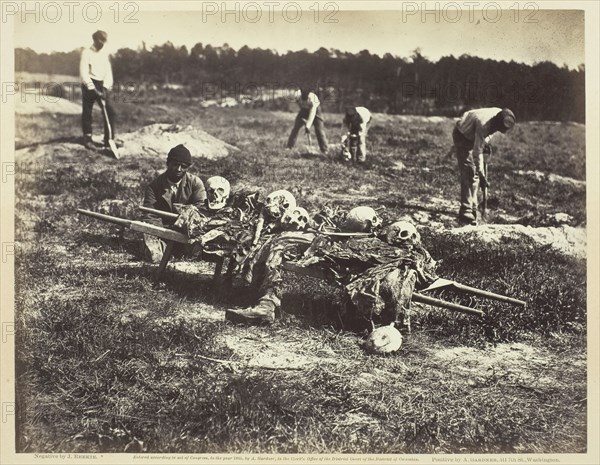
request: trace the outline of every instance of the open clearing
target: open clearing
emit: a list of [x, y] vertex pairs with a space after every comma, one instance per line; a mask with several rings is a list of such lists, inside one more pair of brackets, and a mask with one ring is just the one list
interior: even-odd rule
[[[289, 152], [282, 149], [294, 114], [237, 108], [193, 108], [181, 102], [170, 105], [148, 105], [147, 115], [139, 115], [135, 105], [121, 105], [118, 137], [126, 143], [119, 162], [100, 152], [88, 151], [78, 144], [79, 115], [61, 112], [18, 114], [16, 161], [21, 171], [16, 180], [17, 295], [16, 302], [17, 341], [18, 449], [25, 452], [123, 452], [138, 444], [141, 452], [377, 453], [578, 453], [587, 450], [586, 286], [585, 126], [526, 123], [498, 140], [499, 156], [490, 164], [491, 182], [487, 225], [459, 228], [455, 221], [459, 185], [453, 159], [446, 158], [453, 119], [376, 115], [369, 136], [370, 157], [364, 168], [304, 157], [301, 147]], [[265, 194], [277, 188], [288, 188], [310, 212], [325, 205], [382, 207], [385, 219], [409, 218], [416, 222], [442, 277], [528, 301], [528, 309], [446, 294], [442, 296], [485, 310], [484, 320], [414, 303], [413, 329], [398, 353], [385, 357], [368, 355], [362, 348], [364, 334], [351, 332], [342, 324], [340, 291], [313, 279], [287, 274], [281, 317], [272, 328], [236, 326], [224, 321], [225, 309], [253, 303], [240, 282], [225, 296], [212, 288], [210, 263], [179, 260], [169, 264], [164, 284], [152, 283], [154, 267], [139, 259], [139, 235], [75, 215], [76, 208], [86, 208], [135, 219], [146, 183], [163, 170], [168, 148], [186, 142], [195, 157], [194, 171], [204, 179], [217, 174], [227, 177], [235, 189], [253, 189]], [[326, 115], [331, 145], [341, 132], [340, 115]], [[99, 118], [95, 116], [96, 134], [100, 134]], [[544, 160], [535, 150], [544, 146]]]

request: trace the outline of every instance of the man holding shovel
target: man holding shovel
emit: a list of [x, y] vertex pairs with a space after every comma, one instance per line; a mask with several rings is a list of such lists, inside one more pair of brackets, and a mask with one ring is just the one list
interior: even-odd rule
[[82, 83], [82, 119], [83, 143], [86, 148], [91, 149], [96, 148], [92, 140], [92, 110], [94, 104], [97, 100], [103, 112], [104, 126], [104, 147], [112, 151], [118, 159], [118, 153], [114, 153], [118, 146], [114, 141], [114, 126], [115, 112], [109, 97], [109, 92], [113, 84], [113, 74], [107, 51], [104, 47], [107, 40], [107, 33], [98, 29], [92, 36], [94, 45], [82, 51], [80, 63], [80, 75]]
[[479, 186], [481, 185], [484, 197], [484, 208], [487, 201], [487, 189], [489, 185], [487, 178], [487, 167], [485, 151], [490, 149], [491, 136], [497, 132], [506, 133], [515, 125], [516, 119], [514, 114], [509, 108], [502, 109], [494, 107], [466, 111], [457, 122], [452, 135], [460, 174], [461, 198], [459, 213], [459, 221], [464, 224], [477, 225], [477, 194]]
[[324, 128], [324, 123], [320, 107], [320, 101], [317, 96], [307, 88], [303, 88], [296, 92], [296, 101], [300, 109], [296, 117], [294, 125], [287, 142], [287, 148], [290, 149], [294, 147], [300, 129], [304, 128], [307, 135], [309, 146], [311, 145], [310, 132], [311, 127], [314, 126], [317, 139], [321, 153], [326, 156], [328, 150], [328, 146]]

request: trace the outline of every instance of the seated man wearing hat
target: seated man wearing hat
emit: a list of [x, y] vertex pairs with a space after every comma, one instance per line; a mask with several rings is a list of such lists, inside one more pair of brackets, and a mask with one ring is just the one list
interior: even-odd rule
[[[192, 163], [192, 158], [190, 152], [184, 145], [180, 144], [170, 150], [167, 159], [167, 169], [147, 186], [143, 206], [167, 212], [176, 213], [176, 204], [193, 205], [200, 208], [204, 205], [206, 198], [206, 191], [202, 180], [198, 177], [187, 172]], [[153, 262], [160, 262], [165, 248], [165, 243], [155, 236], [144, 234], [144, 257]], [[174, 220], [164, 219], [150, 213], [146, 213], [143, 218], [144, 221], [165, 226], [173, 225]]]
[[461, 202], [459, 212], [459, 219], [461, 223], [477, 225], [477, 196], [480, 180], [482, 185], [487, 186], [484, 153], [491, 140], [491, 136], [497, 132], [505, 133], [513, 127], [516, 121], [514, 113], [509, 109], [502, 109], [494, 107], [466, 111], [457, 122], [452, 135], [460, 173], [461, 193]]

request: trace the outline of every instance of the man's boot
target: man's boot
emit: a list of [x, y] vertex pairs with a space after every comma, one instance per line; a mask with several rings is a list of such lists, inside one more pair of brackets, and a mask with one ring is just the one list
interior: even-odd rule
[[466, 211], [462, 211], [464, 212], [459, 213], [459, 221], [461, 224], [472, 225], [477, 225], [477, 220], [475, 216], [472, 212]]
[[90, 134], [85, 134], [82, 140], [82, 144], [89, 150], [96, 150], [96, 146], [94, 142], [93, 143], [92, 135]]
[[225, 316], [226, 320], [236, 323], [261, 324], [272, 324], [275, 319], [275, 311], [280, 305], [280, 301], [277, 297], [268, 295], [261, 298], [259, 302], [256, 306], [243, 309], [228, 309]]

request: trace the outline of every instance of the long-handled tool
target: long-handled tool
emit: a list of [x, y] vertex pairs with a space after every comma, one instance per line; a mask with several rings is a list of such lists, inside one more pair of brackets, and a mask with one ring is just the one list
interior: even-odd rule
[[104, 97], [99, 97], [98, 101], [103, 113], [104, 120], [105, 126], [108, 131], [108, 142], [110, 150], [112, 154], [116, 159], [120, 158], [119, 150], [113, 138], [111, 123], [108, 116], [106, 109], [105, 101]]
[[307, 138], [309, 149], [309, 151], [312, 151], [312, 143], [310, 131], [306, 126], [307, 121], [306, 119], [302, 119], [305, 125], [305, 133]]
[[488, 183], [488, 176], [487, 161], [484, 161], [484, 178], [482, 188], [482, 203], [481, 208], [482, 218], [485, 219], [486, 215], [487, 205]]

